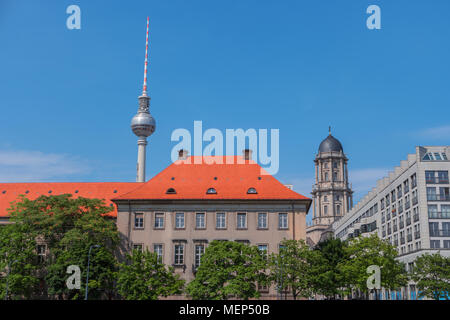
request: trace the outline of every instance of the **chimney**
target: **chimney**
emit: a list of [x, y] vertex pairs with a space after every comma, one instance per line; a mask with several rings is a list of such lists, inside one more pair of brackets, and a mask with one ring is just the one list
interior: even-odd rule
[[245, 149], [244, 148], [243, 153], [244, 160], [251, 160], [252, 158], [252, 150], [250, 149]]
[[188, 151], [184, 149], [180, 149], [178, 152], [178, 160], [185, 160], [188, 156]]

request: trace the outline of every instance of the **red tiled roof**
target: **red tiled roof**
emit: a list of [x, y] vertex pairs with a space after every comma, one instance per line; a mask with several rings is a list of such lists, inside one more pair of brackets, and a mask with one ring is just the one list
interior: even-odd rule
[[105, 205], [112, 205], [114, 209], [110, 214], [111, 216], [116, 217], [117, 215], [117, 207], [109, 200], [116, 196], [130, 191], [138, 187], [142, 183], [104, 182], [95, 183], [85, 182], [80, 183], [0, 183], [0, 217], [5, 217], [9, 215], [7, 210], [10, 206], [10, 202], [15, 201], [21, 194], [25, 195], [28, 199], [33, 200], [42, 195], [58, 195], [67, 193], [76, 198], [79, 197], [104, 199]]
[[[240, 156], [211, 156], [207, 157], [191, 156], [184, 160], [177, 160], [150, 180], [135, 189], [114, 198], [111, 200], [154, 199], [237, 199], [298, 200], [310, 200], [310, 199], [289, 189], [269, 174], [255, 162], [251, 160], [242, 165], [238, 163], [244, 159]], [[211, 162], [222, 158], [222, 164], [215, 163], [211, 164], [205, 163], [205, 161]], [[213, 188], [218, 192], [215, 194], [207, 194], [208, 188]], [[252, 195], [247, 193], [249, 188], [255, 188], [257, 193]], [[171, 187], [177, 193], [171, 194], [166, 193]], [[194, 162], [204, 160], [200, 165]], [[227, 161], [233, 163], [227, 165]]]

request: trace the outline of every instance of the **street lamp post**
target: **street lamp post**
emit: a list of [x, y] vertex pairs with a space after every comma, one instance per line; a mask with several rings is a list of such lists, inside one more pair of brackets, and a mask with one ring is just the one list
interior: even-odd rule
[[8, 283], [10, 271], [11, 270], [11, 266], [19, 260], [15, 260], [13, 261], [9, 261], [8, 265], [8, 269], [6, 277], [6, 283], [5, 296], [4, 300], [7, 300], [8, 298], [8, 289], [9, 281]]
[[85, 300], [88, 300], [88, 282], [89, 278], [90, 262], [90, 257], [92, 248], [98, 248], [102, 246], [98, 245], [91, 245], [89, 249], [88, 258], [88, 264], [86, 280], [85, 296]]

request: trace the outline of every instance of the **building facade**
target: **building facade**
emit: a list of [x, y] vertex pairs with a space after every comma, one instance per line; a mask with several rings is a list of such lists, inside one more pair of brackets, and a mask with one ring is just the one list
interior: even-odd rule
[[347, 167], [348, 159], [344, 153], [342, 145], [330, 132], [327, 138], [322, 141], [319, 147], [318, 152], [314, 160], [315, 166], [315, 183], [312, 190], [313, 210], [312, 225], [307, 228], [308, 243], [313, 246], [328, 236], [332, 234], [331, 224], [336, 220], [340, 218], [349, 211], [353, 204], [352, 196], [353, 192], [349, 183], [348, 176], [348, 169]]
[[[234, 164], [229, 164], [225, 157], [209, 157], [201, 163], [192, 157], [185, 157], [177, 161], [137, 189], [113, 199], [118, 209], [117, 224], [122, 240], [123, 255], [133, 249], [146, 249], [156, 252], [165, 264], [173, 266], [178, 274], [188, 282], [194, 278], [202, 255], [210, 242], [214, 240], [230, 240], [257, 246], [261, 250], [269, 254], [278, 252], [279, 245], [285, 239], [305, 240], [306, 215], [311, 204], [311, 200], [289, 189], [270, 175], [264, 174], [264, 170], [252, 160], [239, 164], [240, 157], [233, 156]], [[262, 295], [267, 298], [276, 298], [276, 291], [272, 288], [260, 288]]]
[[[420, 254], [440, 252], [442, 256], [450, 256], [450, 195], [449, 190], [450, 146], [417, 146], [415, 154], [408, 154], [407, 160], [403, 160], [388, 176], [378, 181], [376, 186], [352, 209], [340, 219], [333, 223], [333, 231], [336, 237], [345, 240], [356, 236], [376, 233], [381, 239], [385, 239], [398, 248], [399, 260], [406, 264], [407, 270], [411, 270], [414, 261]], [[416, 295], [416, 290], [412, 282], [407, 288], [403, 288], [400, 294], [403, 298], [413, 299]], [[384, 292], [389, 299], [391, 293]]]

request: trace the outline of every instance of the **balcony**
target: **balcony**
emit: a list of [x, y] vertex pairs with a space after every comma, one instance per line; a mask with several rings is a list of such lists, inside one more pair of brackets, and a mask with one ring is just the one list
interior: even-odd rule
[[433, 212], [429, 212], [428, 215], [430, 219], [450, 219], [450, 213], [449, 211], [439, 212], [435, 211]]
[[409, 200], [405, 202], [405, 210], [408, 210], [410, 207], [410, 201]]
[[386, 214], [387, 220], [388, 222], [391, 218], [391, 217], [390, 213], [388, 213]]
[[402, 196], [402, 193], [403, 192], [399, 191], [397, 193], [397, 197], [399, 200]]
[[417, 212], [416, 215], [415, 213], [413, 217], [414, 221], [415, 222], [419, 221], [419, 215]]
[[414, 237], [416, 240], [420, 238], [420, 231], [417, 231], [414, 233]]
[[402, 229], [404, 228], [404, 223], [405, 222], [401, 221], [399, 223], [399, 228]]
[[393, 232], [397, 232], [398, 228], [397, 230], [397, 226], [395, 223], [393, 226]]
[[412, 241], [412, 234], [407, 234], [407, 241], [410, 242]]
[[385, 222], [385, 218], [383, 215], [381, 220], [382, 222], [383, 225]]
[[450, 230], [430, 230], [430, 237], [450, 237]]
[[405, 194], [409, 192], [409, 187], [410, 186], [406, 185], [405, 184], [404, 191]]
[[403, 206], [399, 206], [398, 211], [400, 215], [403, 211]]
[[449, 181], [448, 177], [426, 177], [426, 184], [449, 184]]
[[413, 189], [417, 186], [417, 182], [414, 178], [411, 182], [411, 188]]
[[418, 202], [418, 198], [416, 197], [418, 196], [412, 198], [412, 204], [413, 206], [417, 204]]
[[390, 227], [387, 232], [389, 236], [391, 233], [392, 233]]
[[450, 201], [450, 194], [428, 194], [427, 196], [427, 200], [430, 201]]
[[411, 223], [411, 217], [407, 217], [406, 220], [406, 224], [408, 227]]

